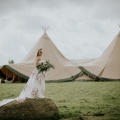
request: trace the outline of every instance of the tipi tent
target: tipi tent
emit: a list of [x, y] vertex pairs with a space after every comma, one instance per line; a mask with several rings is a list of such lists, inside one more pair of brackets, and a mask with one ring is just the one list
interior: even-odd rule
[[93, 59], [86, 59], [74, 60], [70, 60], [66, 59], [56, 47], [45, 32], [35, 45], [33, 47], [27, 55], [21, 62], [22, 63], [5, 65], [0, 69], [0, 75], [6, 77], [6, 79], [16, 79], [20, 81], [25, 80], [23, 79], [27, 80], [35, 67], [35, 60], [36, 54], [38, 49], [41, 48], [43, 49], [43, 59], [45, 60], [49, 60], [55, 65], [55, 69], [54, 70], [50, 70], [46, 78], [47, 81], [65, 81], [74, 80], [76, 79], [78, 81], [85, 80], [120, 80], [120, 53], [119, 55], [120, 47], [120, 31], [118, 34], [115, 38], [107, 48], [103, 54], [99, 58]]
[[54, 63], [55, 69], [49, 71], [46, 78], [47, 81], [61, 81], [66, 80], [64, 81], [71, 80], [72, 80], [76, 78], [76, 75], [80, 73], [80, 69], [76, 66], [71, 63], [68, 59], [66, 59], [56, 47], [48, 36], [46, 32], [44, 32], [44, 33], [40, 39], [37, 42], [26, 56], [21, 62], [22, 63], [14, 64], [4, 65], [1, 69], [1, 71], [6, 77], [7, 80], [9, 78], [14, 80], [17, 79], [21, 81], [24, 79], [26, 79], [27, 80], [35, 67], [35, 62], [36, 54], [39, 48], [41, 48], [43, 49], [43, 53], [42, 58], [44, 60], [50, 60], [50, 61], [53, 65]]
[[[120, 31], [115, 38], [107, 48], [103, 54], [99, 58], [91, 60], [86, 60], [85, 62], [81, 62], [81, 60], [77, 60], [76, 63], [76, 65], [78, 65], [82, 72], [83, 72], [94, 79], [95, 80], [120, 80], [120, 53], [119, 55], [120, 47]], [[74, 60], [73, 62], [75, 62]]]

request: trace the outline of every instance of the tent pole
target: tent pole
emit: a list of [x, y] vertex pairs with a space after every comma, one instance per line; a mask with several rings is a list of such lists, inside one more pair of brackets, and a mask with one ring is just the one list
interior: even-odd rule
[[20, 82], [19, 77], [17, 75], [17, 78], [20, 84]]
[[15, 75], [13, 73], [13, 77], [12, 82], [14, 81]]
[[6, 76], [6, 81], [7, 79], [7, 68], [5, 66], [6, 70], [5, 68], [6, 72], [5, 70], [6, 74], [5, 73]]
[[8, 79], [11, 74], [8, 74], [10, 75], [6, 78]]

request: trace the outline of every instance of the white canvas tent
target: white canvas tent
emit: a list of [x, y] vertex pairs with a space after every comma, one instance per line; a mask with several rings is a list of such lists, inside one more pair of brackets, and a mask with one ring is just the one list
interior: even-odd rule
[[75, 80], [78, 81], [94, 81], [94, 79], [90, 77], [90, 76], [86, 74], [82, 74], [81, 76], [76, 78]]
[[28, 79], [30, 75], [35, 67], [35, 60], [38, 49], [41, 48], [43, 49], [43, 53], [42, 58], [44, 60], [50, 60], [50, 61], [53, 65], [54, 63], [55, 69], [51, 69], [48, 73], [46, 77], [46, 80], [49, 81], [65, 81], [74, 79], [77, 74], [80, 73], [80, 69], [76, 66], [75, 66], [67, 59], [66, 59], [56, 47], [48, 36], [46, 32], [44, 32], [44, 34], [42, 36], [33, 47], [30, 51], [21, 62], [17, 64], [13, 64], [5, 65], [1, 68], [2, 73], [6, 75], [7, 77], [5, 78], [19, 79], [17, 80]]
[[43, 59], [46, 60], [50, 60], [51, 63], [55, 65], [55, 69], [51, 70], [50, 71], [47, 76], [46, 79], [48, 81], [65, 81], [74, 80], [76, 79], [77, 81], [86, 80], [120, 80], [120, 53], [119, 55], [120, 47], [120, 31], [115, 38], [107, 48], [103, 54], [98, 58], [94, 59], [88, 59], [70, 60], [66, 59], [56, 47], [46, 33], [46, 31], [42, 36], [37, 42], [26, 56], [21, 62], [22, 63], [5, 65], [0, 69], [0, 75], [1, 73], [5, 75], [6, 79], [8, 78], [17, 79], [21, 81], [24, 79], [28, 79], [31, 73], [35, 67], [35, 60], [36, 54], [38, 49], [41, 48], [43, 49]]
[[120, 53], [119, 55], [120, 47], [120, 32], [119, 32], [112, 42], [110, 44], [105, 51], [99, 58], [86, 60], [85, 61], [80, 60], [72, 61], [77, 65], [78, 65], [81, 70], [82, 71], [86, 74], [91, 77], [95, 80], [120, 80]]

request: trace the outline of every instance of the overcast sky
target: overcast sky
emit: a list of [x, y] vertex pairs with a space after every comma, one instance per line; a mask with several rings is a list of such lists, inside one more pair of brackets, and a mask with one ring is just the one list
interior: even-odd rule
[[7, 64], [9, 60], [13, 59], [15, 63], [19, 63], [22, 60], [32, 47], [43, 34], [42, 26], [49, 26], [47, 33], [53, 42], [66, 58], [71, 59], [94, 58], [99, 57], [114, 38], [120, 30], [118, 26], [120, 23], [120, 0], [0, 0], [0, 65]]

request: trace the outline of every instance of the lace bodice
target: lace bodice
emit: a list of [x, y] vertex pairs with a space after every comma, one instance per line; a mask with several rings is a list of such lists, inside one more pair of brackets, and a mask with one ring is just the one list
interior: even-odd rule
[[42, 58], [39, 62], [40, 63], [45, 62]]

